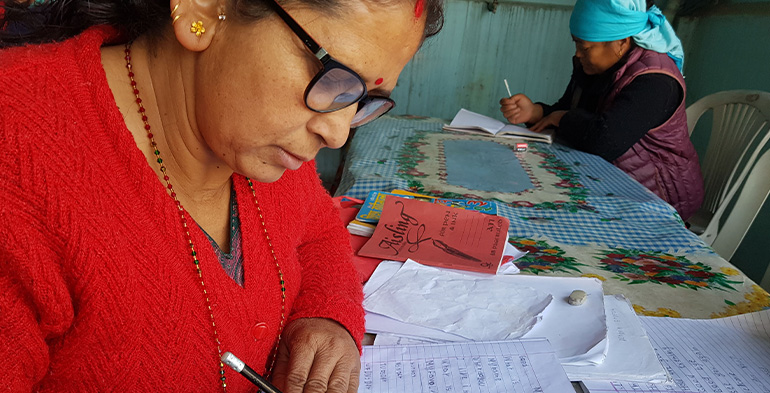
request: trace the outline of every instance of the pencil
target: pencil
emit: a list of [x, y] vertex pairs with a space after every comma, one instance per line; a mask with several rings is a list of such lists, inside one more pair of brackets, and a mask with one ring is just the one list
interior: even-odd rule
[[505, 86], [509, 96], [510, 97], [512, 96], [507, 80], [508, 79], [504, 79]]
[[234, 370], [242, 375], [255, 385], [260, 388], [261, 391], [265, 393], [282, 393], [263, 377], [257, 373], [242, 361], [230, 352], [226, 352], [221, 356], [221, 361], [226, 364]]

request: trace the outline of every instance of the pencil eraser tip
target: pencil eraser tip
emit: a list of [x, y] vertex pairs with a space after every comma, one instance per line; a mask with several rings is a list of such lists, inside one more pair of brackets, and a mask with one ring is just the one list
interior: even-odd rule
[[245, 363], [243, 362], [230, 352], [226, 352], [221, 356], [221, 361], [236, 371], [240, 373], [245, 367]]

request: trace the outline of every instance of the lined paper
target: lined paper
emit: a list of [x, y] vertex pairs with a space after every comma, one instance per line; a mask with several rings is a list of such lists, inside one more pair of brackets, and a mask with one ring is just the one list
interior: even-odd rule
[[673, 379], [673, 384], [656, 384], [598, 381], [584, 381], [584, 385], [590, 393], [616, 392], [621, 393], [628, 392], [639, 393], [658, 392], [675, 393], [770, 393], [770, 310], [718, 319], [700, 320], [647, 317], [640, 317], [659, 359]]
[[359, 393], [378, 393], [382, 392], [419, 393], [455, 392], [472, 393], [562, 393], [574, 391], [547, 339], [523, 339], [522, 340], [450, 343], [397, 346], [364, 346], [362, 355]]

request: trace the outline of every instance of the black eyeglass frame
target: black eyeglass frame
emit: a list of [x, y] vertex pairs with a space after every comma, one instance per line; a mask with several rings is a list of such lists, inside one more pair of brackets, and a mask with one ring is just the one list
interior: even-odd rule
[[[292, 17], [274, 0], [268, 0], [273, 9], [321, 63], [322, 68], [315, 76], [308, 85], [304, 94], [304, 99], [306, 107], [314, 112], [323, 113], [327, 113], [337, 111], [348, 107], [357, 103], [359, 104], [359, 110], [365, 106], [370, 102], [377, 100], [382, 100], [390, 103], [390, 108], [378, 116], [378, 117], [383, 115], [395, 107], [395, 101], [388, 97], [376, 96], [369, 96], [366, 84], [359, 74], [335, 59], [322, 47], [300, 26], [296, 20]], [[341, 69], [355, 76], [360, 82], [363, 88], [361, 96], [344, 106], [332, 109], [324, 110], [319, 110], [312, 107], [308, 104], [308, 95], [317, 82], [327, 73], [334, 69]]]

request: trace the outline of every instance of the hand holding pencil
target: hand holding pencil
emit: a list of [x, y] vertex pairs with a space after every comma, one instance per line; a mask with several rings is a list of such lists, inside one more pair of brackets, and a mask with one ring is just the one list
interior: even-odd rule
[[266, 393], [323, 391], [329, 393], [356, 393], [358, 389], [360, 370], [360, 355], [356, 342], [346, 328], [337, 322], [327, 318], [300, 318], [289, 323], [282, 333], [269, 382], [229, 352], [222, 355], [222, 362], [234, 369]]
[[501, 109], [500, 109], [506, 119], [512, 124], [529, 123], [535, 123], [542, 118], [542, 107], [539, 105], [532, 102], [530, 98], [523, 94], [512, 95], [507, 79], [504, 79], [506, 90], [509, 96], [500, 100]]

